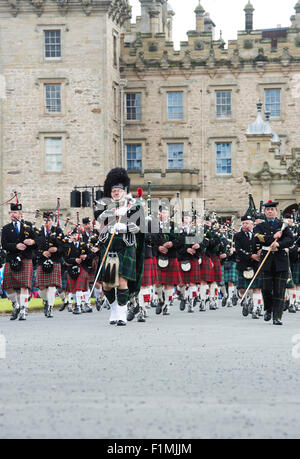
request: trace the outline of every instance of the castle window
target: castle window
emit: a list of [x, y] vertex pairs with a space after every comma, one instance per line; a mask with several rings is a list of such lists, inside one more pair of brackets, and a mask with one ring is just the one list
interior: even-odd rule
[[62, 109], [61, 98], [61, 84], [45, 84], [45, 101], [46, 113], [61, 113]]
[[168, 99], [168, 120], [183, 120], [183, 92], [169, 92], [167, 93]]
[[216, 169], [217, 175], [230, 175], [232, 172], [232, 144], [230, 143], [216, 143]]
[[183, 169], [183, 144], [169, 144], [168, 147], [168, 169]]
[[265, 103], [266, 111], [271, 113], [271, 117], [275, 117], [277, 118], [281, 116], [281, 90], [279, 89], [265, 89]]
[[45, 44], [45, 58], [50, 59], [57, 58], [61, 58], [61, 30], [45, 30], [44, 32]]
[[128, 121], [141, 121], [141, 93], [127, 93], [126, 96], [126, 117]]
[[128, 144], [126, 145], [127, 159], [127, 169], [130, 171], [137, 170], [141, 170], [142, 168], [142, 148], [140, 144]]
[[231, 93], [230, 89], [225, 91], [216, 91], [216, 108], [217, 118], [231, 118], [232, 113], [231, 112]]
[[48, 172], [61, 172], [62, 168], [62, 137], [45, 137], [45, 170]]

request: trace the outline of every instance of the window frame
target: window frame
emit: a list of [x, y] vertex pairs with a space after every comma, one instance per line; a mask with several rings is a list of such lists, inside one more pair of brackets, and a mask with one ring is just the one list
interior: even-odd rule
[[[274, 87], [275, 88], [269, 87], [265, 88], [264, 89], [264, 103], [265, 111], [269, 111], [271, 113], [270, 118], [274, 120], [280, 120], [282, 116], [282, 88]], [[267, 91], [274, 91], [279, 92], [279, 108], [280, 112], [279, 115], [273, 115], [271, 110], [268, 110], [267, 103]], [[275, 104], [277, 105], [276, 101]]]
[[[143, 96], [142, 92], [134, 91], [126, 91], [125, 94], [125, 121], [129, 123], [138, 123], [142, 122], [142, 96]], [[139, 95], [140, 102], [139, 111], [139, 118], [135, 119], [129, 119], [128, 117], [128, 113], [127, 96], [131, 96], [132, 95]], [[129, 107], [132, 108], [136, 108], [138, 106], [134, 105], [136, 106]]]
[[[134, 142], [127, 141], [125, 144], [126, 154], [126, 167], [129, 173], [132, 172], [142, 172], [143, 162], [143, 147], [142, 143]], [[140, 168], [129, 168], [128, 165], [128, 161], [132, 161], [132, 159], [130, 158], [129, 160], [128, 155], [128, 147], [140, 147], [140, 159], [136, 159], [136, 157], [133, 161], [140, 161]]]
[[[167, 99], [167, 120], [170, 122], [182, 122], [184, 119], [184, 93], [183, 91], [169, 90], [166, 91]], [[172, 94], [180, 94], [181, 96], [181, 105], [170, 105], [169, 96]], [[169, 110], [173, 108], [178, 109], [180, 106], [181, 108], [181, 118], [170, 118], [170, 115]]]
[[[231, 120], [232, 118], [232, 89], [216, 89], [215, 92], [215, 105], [216, 115], [216, 119], [221, 121], [224, 120]], [[218, 116], [218, 106], [222, 107], [224, 106], [228, 107], [228, 104], [222, 105], [224, 104], [218, 104], [218, 93], [222, 94], [227, 93], [230, 95], [230, 114], [228, 115], [224, 115]]]
[[[58, 82], [51, 82], [53, 83], [48, 82], [46, 83], [44, 83], [44, 113], [47, 115], [61, 115], [63, 112], [62, 90], [63, 85], [62, 84], [61, 82], [57, 83]], [[49, 111], [49, 109], [47, 107], [47, 87], [51, 87], [50, 86], [59, 88], [59, 99], [49, 99], [52, 100], [59, 100], [60, 102], [60, 111]]]
[[[185, 146], [183, 142], [167, 142], [167, 170], [184, 170], [184, 148]], [[169, 154], [171, 153], [170, 151], [170, 147], [175, 146], [179, 146], [180, 144], [181, 148], [182, 151], [172, 152], [175, 153], [180, 153], [182, 154], [182, 158], [170, 158]], [[170, 161], [181, 161], [182, 163], [182, 167], [170, 167]]]
[[[46, 134], [43, 138], [44, 146], [44, 172], [48, 174], [62, 174], [63, 172], [63, 137], [60, 135], [50, 135], [50, 136]], [[54, 140], [60, 140], [60, 148], [61, 166], [60, 170], [53, 170], [47, 169], [47, 143], [46, 141], [51, 139]], [[56, 155], [52, 154], [54, 155], [52, 156], [58, 156]], [[49, 152], [48, 155], [49, 157]]]
[[[225, 177], [232, 176], [233, 174], [233, 146], [232, 141], [215, 141], [215, 173], [217, 177]], [[219, 160], [224, 161], [228, 161], [228, 158], [218, 158], [218, 145], [230, 145], [230, 172], [218, 172], [218, 162]]]
[[[44, 60], [47, 61], [60, 61], [62, 58], [62, 28], [60, 27], [57, 28], [53, 26], [53, 28], [45, 28], [43, 29], [44, 51]], [[46, 33], [49, 32], [59, 32], [60, 36], [60, 56], [51, 56], [47, 57], [46, 54], [46, 47], [47, 43], [46, 42]], [[55, 46], [57, 45], [52, 45]]]

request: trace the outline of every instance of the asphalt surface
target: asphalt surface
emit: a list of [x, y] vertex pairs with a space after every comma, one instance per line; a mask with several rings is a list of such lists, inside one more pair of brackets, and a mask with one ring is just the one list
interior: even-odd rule
[[131, 322], [125, 327], [109, 326], [108, 321], [108, 310], [75, 316], [67, 312], [55, 312], [54, 319], [47, 319], [41, 314], [30, 314], [26, 322], [10, 322], [8, 317], [0, 316], [0, 332], [6, 339], [6, 359], [0, 359], [0, 438], [95, 438], [122, 439], [153, 438], [158, 439], [217, 438], [300, 438], [300, 358], [300, 348], [293, 348], [292, 337], [300, 334], [300, 314], [285, 314], [283, 327], [242, 317], [240, 307], [191, 314], [180, 311], [176, 303], [169, 317], [155, 315], [154, 309], [146, 323]]

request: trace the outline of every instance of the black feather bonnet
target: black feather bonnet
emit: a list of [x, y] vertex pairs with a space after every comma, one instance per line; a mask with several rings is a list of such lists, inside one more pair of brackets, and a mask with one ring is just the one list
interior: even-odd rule
[[130, 185], [130, 179], [127, 172], [124, 168], [113, 168], [108, 174], [105, 180], [104, 185], [104, 197], [110, 198], [111, 196], [111, 192], [112, 188], [117, 186], [125, 190], [129, 193]]

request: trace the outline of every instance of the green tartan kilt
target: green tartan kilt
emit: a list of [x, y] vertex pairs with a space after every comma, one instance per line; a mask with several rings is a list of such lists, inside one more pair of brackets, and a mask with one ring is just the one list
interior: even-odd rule
[[[246, 290], [250, 284], [251, 280], [246, 279], [243, 275], [243, 273], [242, 271], [238, 271], [238, 284], [237, 286], [239, 290], [242, 289]], [[261, 289], [261, 279], [260, 272], [257, 277], [253, 283], [251, 287], [251, 289]]]
[[238, 278], [238, 273], [236, 267], [236, 263], [234, 262], [229, 262], [229, 267], [225, 267], [227, 266], [226, 264], [222, 265], [222, 280], [225, 284], [229, 282], [231, 282], [235, 284], [237, 284]]
[[[119, 261], [119, 276], [132, 281], [136, 281], [136, 249], [135, 245], [130, 247], [127, 247], [121, 251], [115, 251], [118, 255]], [[103, 246], [100, 252], [100, 264], [107, 249], [107, 247]], [[99, 281], [102, 280], [105, 268], [105, 263], [99, 277]], [[112, 249], [110, 252], [114, 252]]]
[[296, 286], [300, 285], [300, 262], [296, 262], [298, 263], [291, 263], [291, 269], [293, 281]]

